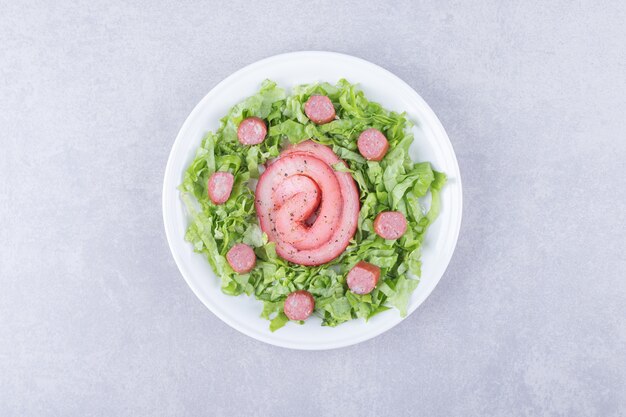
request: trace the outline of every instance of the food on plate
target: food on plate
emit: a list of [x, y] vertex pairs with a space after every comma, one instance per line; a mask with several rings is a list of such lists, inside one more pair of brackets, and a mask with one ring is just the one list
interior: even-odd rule
[[370, 128], [362, 132], [359, 136], [357, 143], [358, 150], [365, 159], [373, 161], [381, 161], [387, 152], [389, 145], [386, 137], [378, 129]]
[[311, 95], [304, 105], [304, 110], [307, 117], [316, 124], [323, 124], [328, 123], [335, 119], [336, 113], [332, 102], [326, 95]]
[[256, 256], [252, 248], [248, 245], [244, 243], [237, 243], [229, 250], [226, 256], [228, 262], [232, 269], [239, 274], [245, 274], [251, 271], [254, 267], [256, 263]]
[[381, 271], [379, 267], [364, 261], [360, 261], [348, 272], [346, 280], [349, 288], [355, 294], [363, 295], [371, 293], [377, 285]]
[[315, 300], [312, 294], [305, 290], [299, 290], [291, 293], [286, 297], [283, 310], [288, 319], [297, 321], [306, 320], [313, 312], [315, 305]]
[[234, 176], [228, 172], [215, 172], [210, 177], [207, 184], [207, 190], [210, 200], [215, 204], [224, 204], [229, 199], [232, 189], [234, 181]]
[[407, 231], [407, 222], [404, 214], [398, 211], [386, 211], [378, 214], [375, 219], [373, 226], [376, 233], [384, 239], [391, 240], [399, 239]]
[[260, 144], [264, 140], [267, 133], [267, 129], [264, 121], [257, 117], [248, 117], [239, 124], [237, 131], [237, 135], [239, 142], [245, 145], [255, 145]]
[[271, 81], [265, 81], [258, 93], [235, 105], [222, 120], [218, 131], [207, 133], [185, 173], [180, 191], [190, 216], [186, 237], [196, 251], [203, 254], [218, 277], [224, 294], [253, 296], [263, 303], [262, 317], [270, 320], [269, 330], [275, 331], [290, 322], [298, 323], [312, 315], [324, 326], [335, 326], [353, 319], [367, 319], [395, 307], [402, 316], [406, 316], [411, 295], [419, 283], [421, 272], [420, 254], [426, 232], [437, 217], [440, 207], [440, 192], [446, 181], [445, 174], [435, 171], [428, 162], [413, 162], [408, 153], [413, 140], [412, 125], [404, 113], [396, 113], [368, 100], [359, 88], [342, 79], [336, 85], [322, 83], [294, 86], [289, 94]]
[[[285, 150], [261, 175], [256, 188], [255, 203], [261, 229], [267, 234], [269, 240], [275, 242], [277, 255], [296, 264], [313, 266], [326, 263], [334, 259], [344, 251], [356, 230], [359, 211], [359, 197], [355, 182], [347, 172], [335, 172], [331, 165], [343, 163], [330, 148], [311, 141], [306, 141]], [[315, 221], [309, 221], [314, 214]]]

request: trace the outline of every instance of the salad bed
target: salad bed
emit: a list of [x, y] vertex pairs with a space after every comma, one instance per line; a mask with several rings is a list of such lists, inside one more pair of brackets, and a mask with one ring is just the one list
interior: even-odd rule
[[[439, 210], [439, 193], [446, 180], [445, 174], [433, 170], [429, 162], [414, 163], [409, 156], [408, 150], [412, 142], [411, 123], [405, 115], [389, 111], [368, 100], [358, 88], [343, 79], [335, 85], [324, 83], [296, 86], [289, 94], [273, 82], [266, 79], [258, 93], [235, 105], [222, 120], [218, 131], [206, 133], [194, 159], [186, 171], [179, 191], [191, 216], [186, 236], [196, 252], [204, 254], [216, 274], [220, 278], [222, 291], [230, 295], [251, 294], [264, 303], [262, 317], [269, 319], [272, 332], [290, 321], [282, 310], [287, 295], [298, 290], [306, 290], [315, 297], [315, 312], [326, 326], [334, 326], [354, 318], [368, 319], [394, 306], [404, 317], [411, 294], [418, 284], [421, 273], [420, 250], [427, 228], [437, 217]], [[317, 266], [304, 266], [289, 262], [277, 256], [275, 244], [261, 231], [255, 209], [255, 185], [266, 164], [275, 158], [289, 145], [309, 140], [329, 146], [348, 166], [339, 163], [332, 166], [336, 171], [349, 172], [358, 186], [361, 206], [356, 233], [344, 252], [330, 262]], [[381, 268], [380, 281], [370, 294], [359, 295], [350, 291], [346, 283], [346, 275], [359, 261], [365, 261]], [[368, 161], [362, 157], [357, 148], [359, 134], [369, 128], [379, 129], [389, 141], [389, 150], [380, 162]], [[386, 240], [375, 233], [373, 223], [377, 214], [384, 211], [398, 211], [405, 215], [408, 225], [406, 232], [398, 240]], [[312, 94], [330, 97], [338, 118], [325, 124], [315, 124], [304, 114], [304, 105]], [[207, 181], [217, 170], [233, 173], [234, 182], [230, 198], [223, 204], [214, 204], [207, 197]], [[226, 259], [227, 251], [239, 242], [253, 247], [257, 260], [256, 265], [249, 273], [239, 274], [232, 269]], [[243, 146], [237, 138], [238, 125], [248, 117], [258, 117], [267, 123], [267, 135], [262, 143], [251, 146]], [[422, 202], [430, 193], [430, 203], [427, 210]]]

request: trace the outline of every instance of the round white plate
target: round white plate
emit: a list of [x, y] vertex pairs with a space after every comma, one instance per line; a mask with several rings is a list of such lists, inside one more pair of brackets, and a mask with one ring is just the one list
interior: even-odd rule
[[297, 52], [274, 56], [254, 63], [232, 74], [212, 89], [193, 110], [183, 125], [172, 148], [165, 173], [163, 192], [163, 214], [166, 233], [170, 248], [176, 263], [186, 281], [196, 295], [213, 313], [230, 326], [249, 336], [274, 345], [290, 348], [315, 350], [336, 348], [355, 344], [376, 336], [398, 324], [402, 319], [397, 310], [393, 309], [379, 314], [366, 323], [362, 319], [349, 321], [335, 328], [321, 326], [320, 318], [312, 317], [303, 325], [291, 323], [273, 333], [268, 330], [269, 322], [259, 317], [262, 310], [262, 302], [246, 296], [232, 297], [221, 293], [219, 282], [203, 255], [194, 253], [191, 245], [184, 240], [188, 219], [177, 189], [183, 178], [183, 172], [193, 159], [196, 150], [206, 132], [219, 128], [219, 121], [233, 105], [256, 92], [264, 79], [272, 79], [280, 86], [288, 89], [295, 85], [320, 81], [334, 83], [341, 78], [360, 85], [368, 99], [381, 103], [385, 108], [406, 113], [414, 123], [415, 141], [411, 149], [411, 156], [417, 161], [430, 161], [436, 169], [448, 174], [448, 182], [442, 191], [440, 216], [427, 232], [423, 248], [421, 281], [411, 298], [408, 312], [412, 313], [431, 293], [446, 269], [456, 245], [462, 217], [462, 192], [459, 168], [452, 146], [442, 125], [429, 106], [410, 86], [388, 71], [367, 61], [351, 56], [328, 52]]

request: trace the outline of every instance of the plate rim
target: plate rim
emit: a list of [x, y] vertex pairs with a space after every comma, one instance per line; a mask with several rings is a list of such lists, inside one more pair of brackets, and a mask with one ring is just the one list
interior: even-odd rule
[[[168, 157], [163, 179], [162, 196], [162, 212], [164, 225], [168, 246], [180, 273], [189, 287], [198, 299], [217, 317], [232, 328], [247, 336], [272, 345], [284, 348], [303, 350], [327, 350], [351, 346], [374, 338], [398, 325], [407, 318], [427, 299], [443, 277], [455, 252], [462, 223], [463, 205], [463, 195], [461, 174], [456, 154], [447, 133], [436, 114], [416, 90], [398, 76], [386, 69], [365, 59], [342, 53], [326, 51], [310, 50], [284, 53], [271, 56], [252, 62], [227, 76], [210, 89], [204, 97], [196, 104], [183, 123], [173, 143]], [[452, 246], [441, 273], [430, 288], [426, 290], [422, 299], [408, 309], [406, 317], [400, 317], [395, 320], [390, 320], [388, 324], [372, 332], [366, 332], [345, 342], [330, 342], [318, 345], [309, 345], [277, 340], [263, 334], [251, 334], [236, 321], [231, 319], [220, 312], [204, 299], [198, 286], [189, 278], [190, 274], [186, 266], [174, 248], [172, 226], [168, 220], [170, 209], [168, 205], [168, 188], [171, 184], [168, 178], [172, 178], [174, 156], [178, 154], [177, 150], [193, 120], [215, 92], [229, 82], [270, 62], [301, 57], [309, 57], [328, 58], [333, 57], [357, 61], [362, 65], [381, 71], [396, 81], [412, 95], [411, 99], [416, 101], [428, 111], [431, 121], [438, 130], [438, 142], [446, 147], [453, 161], [455, 170], [454, 175], [458, 201], [458, 214], [453, 218], [458, 219], [452, 234]], [[177, 184], [173, 187], [177, 189]]]

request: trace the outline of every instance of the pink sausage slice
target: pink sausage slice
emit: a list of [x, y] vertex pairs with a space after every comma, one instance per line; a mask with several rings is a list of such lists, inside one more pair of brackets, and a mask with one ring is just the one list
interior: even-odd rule
[[[285, 259], [294, 261], [292, 255], [300, 251], [314, 249], [328, 242], [337, 229], [343, 208], [341, 189], [334, 171], [329, 165], [309, 154], [290, 154], [280, 158], [270, 165], [260, 178], [256, 190], [256, 208], [262, 230], [268, 234], [269, 239], [277, 243], [276, 249], [278, 254]], [[276, 208], [275, 202], [281, 198], [277, 197], [285, 181], [290, 181], [284, 188], [292, 188], [290, 177], [301, 176], [314, 180], [320, 191], [311, 193], [296, 193], [281, 206]], [[308, 228], [304, 222], [316, 209], [315, 205], [320, 193], [319, 215], [316, 221]], [[312, 254], [306, 253], [306, 259], [316, 259]]]
[[301, 175], [296, 175], [286, 178], [281, 182], [280, 187], [274, 190], [274, 194], [272, 196], [275, 210], [277, 209], [286, 203], [286, 202], [297, 194], [302, 193], [313, 196], [315, 204], [315, 206], [318, 206], [321, 198], [321, 193], [319, 187], [311, 178]]
[[351, 291], [356, 294], [362, 295], [370, 293], [377, 285], [381, 272], [379, 267], [364, 261], [360, 261], [350, 270], [347, 276], [347, 284]]
[[389, 147], [389, 144], [385, 136], [378, 129], [371, 128], [362, 132], [359, 137], [357, 143], [358, 149], [362, 156], [368, 160], [375, 161], [379, 161], [383, 159]]
[[405, 217], [401, 212], [393, 211], [388, 211], [386, 212], [382, 212], [378, 214], [374, 222], [374, 229], [377, 234], [387, 240], [394, 240], [399, 238], [406, 232], [407, 226], [407, 222]]
[[290, 293], [287, 297], [284, 304], [284, 314], [291, 320], [306, 320], [313, 312], [315, 305], [314, 297], [308, 291], [300, 290]]
[[224, 204], [229, 199], [234, 183], [234, 176], [228, 172], [215, 172], [210, 177], [207, 184], [207, 189], [209, 197], [214, 204]]
[[[340, 224], [345, 226], [340, 228], [330, 240], [339, 247], [343, 247], [339, 252], [343, 251], [356, 231], [359, 211], [360, 209], [358, 189], [350, 173], [344, 172], [334, 172], [339, 182], [343, 199], [343, 209]], [[337, 163], [341, 163], [347, 167], [346, 163], [337, 156], [328, 146], [320, 144], [311, 140], [307, 140], [294, 146], [288, 148], [281, 154], [284, 156], [297, 153], [302, 154], [310, 154], [332, 166]], [[318, 213], [314, 213], [307, 221], [315, 222]]]
[[257, 117], [250, 117], [243, 120], [238, 127], [237, 134], [239, 142], [245, 145], [256, 145], [262, 143], [266, 136], [267, 132], [267, 128], [263, 120]]
[[319, 95], [312, 95], [307, 101], [304, 106], [305, 113], [310, 120], [317, 124], [324, 124], [334, 120], [336, 114], [332, 102], [327, 96]]
[[[316, 224], [307, 225], [306, 222], [315, 212], [317, 208], [317, 204], [311, 196], [304, 193], [298, 193], [289, 200], [275, 212], [275, 223], [277, 231], [281, 236], [284, 241], [299, 249], [310, 249], [318, 247], [329, 239], [324, 236], [311, 239], [312, 236], [317, 236], [317, 234], [309, 233]], [[329, 229], [328, 233], [329, 237], [331, 233]]]
[[[311, 246], [320, 245], [310, 249], [303, 249], [300, 241], [299, 248], [287, 242], [277, 230], [277, 206], [279, 207], [299, 190], [303, 192], [315, 188], [319, 189], [318, 184], [312, 177], [306, 177], [316, 183], [314, 187], [309, 186], [303, 175], [293, 175], [299, 179], [293, 181], [287, 176], [273, 168], [276, 163], [289, 156], [311, 156], [322, 161], [330, 167], [337, 163], [342, 162], [329, 147], [308, 140], [285, 150], [278, 159], [274, 161], [260, 177], [256, 190], [256, 208], [261, 228], [276, 245], [276, 253], [284, 259], [297, 264], [313, 266], [322, 264], [333, 260], [343, 252], [356, 231], [359, 212], [359, 196], [356, 184], [349, 173], [333, 171], [339, 185], [341, 196], [341, 213], [334, 231], [328, 240], [321, 244], [317, 241], [310, 242]], [[302, 225], [310, 228], [320, 221], [327, 222], [330, 218], [319, 217], [321, 204], [317, 209]], [[281, 220], [288, 220], [283, 216]], [[321, 201], [325, 200], [322, 194]], [[265, 203], [270, 200], [270, 204]]]
[[256, 263], [256, 255], [251, 247], [243, 243], [237, 243], [228, 252], [226, 256], [228, 262], [234, 271], [240, 274], [244, 274], [250, 272], [254, 267]]
[[[313, 194], [298, 193], [273, 213], [277, 231], [281, 234], [284, 240], [300, 250], [316, 248], [329, 240], [335, 230], [342, 211], [342, 198], [339, 184], [332, 168], [322, 161], [309, 155], [299, 154], [283, 156], [268, 169], [277, 174], [277, 180], [294, 176], [303, 176], [314, 179], [321, 192]], [[321, 193], [321, 198], [318, 220], [308, 228], [304, 224], [305, 220], [314, 212], [317, 207], [315, 203]], [[276, 190], [282, 187], [282, 180], [275, 186]]]

